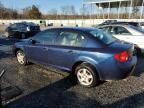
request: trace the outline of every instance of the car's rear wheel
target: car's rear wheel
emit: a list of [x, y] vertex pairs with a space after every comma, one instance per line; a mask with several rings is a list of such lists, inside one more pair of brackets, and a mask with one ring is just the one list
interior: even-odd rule
[[79, 84], [86, 87], [93, 87], [98, 84], [98, 77], [96, 71], [93, 67], [93, 66], [87, 63], [83, 63], [81, 64], [77, 67], [75, 71], [77, 78]]
[[135, 44], [135, 48], [137, 55], [142, 55], [142, 53], [141, 49], [137, 46]]
[[20, 51], [17, 51], [16, 55], [18, 63], [22, 65], [26, 65], [27, 63], [27, 59], [25, 53], [23, 51], [19, 50]]

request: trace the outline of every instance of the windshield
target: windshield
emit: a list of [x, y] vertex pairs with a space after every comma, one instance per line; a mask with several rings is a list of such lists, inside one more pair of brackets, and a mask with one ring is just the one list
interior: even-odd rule
[[115, 41], [116, 40], [118, 40], [110, 34], [105, 32], [101, 30], [92, 30], [94, 31], [90, 31], [90, 35], [91, 34], [96, 38], [105, 44], [109, 44]]
[[138, 32], [144, 33], [144, 31], [141, 27], [137, 27], [130, 25], [130, 28], [137, 30], [135, 31], [140, 31]]

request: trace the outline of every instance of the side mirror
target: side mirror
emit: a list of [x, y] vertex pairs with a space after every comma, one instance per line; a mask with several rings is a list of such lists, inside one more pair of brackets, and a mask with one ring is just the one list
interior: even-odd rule
[[12, 29], [9, 27], [8, 27], [4, 30], [7, 32], [11, 31]]
[[114, 31], [110, 31], [111, 34], [114, 34]]
[[30, 38], [30, 43], [33, 44], [37, 43], [36, 42], [35, 40], [31, 39]]

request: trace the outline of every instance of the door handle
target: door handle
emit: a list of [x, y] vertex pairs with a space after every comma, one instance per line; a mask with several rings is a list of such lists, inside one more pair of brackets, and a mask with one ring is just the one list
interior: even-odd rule
[[74, 51], [73, 50], [69, 50], [68, 53], [73, 53]]
[[48, 50], [48, 48], [46, 47], [42, 48], [45, 50]]

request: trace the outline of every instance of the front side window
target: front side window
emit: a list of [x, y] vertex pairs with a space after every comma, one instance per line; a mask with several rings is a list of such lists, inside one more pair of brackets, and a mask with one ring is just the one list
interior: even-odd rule
[[32, 38], [32, 39], [39, 43], [48, 44], [54, 44], [55, 39], [57, 35], [57, 33], [53, 31], [46, 31], [39, 33], [35, 36]]
[[139, 32], [144, 33], [144, 30], [142, 28], [133, 26], [131, 25], [129, 25], [129, 27]]
[[83, 45], [85, 41], [85, 37], [83, 35], [79, 35], [79, 33], [71, 32], [61, 32], [57, 39], [57, 43], [60, 45], [65, 46], [82, 46]]

